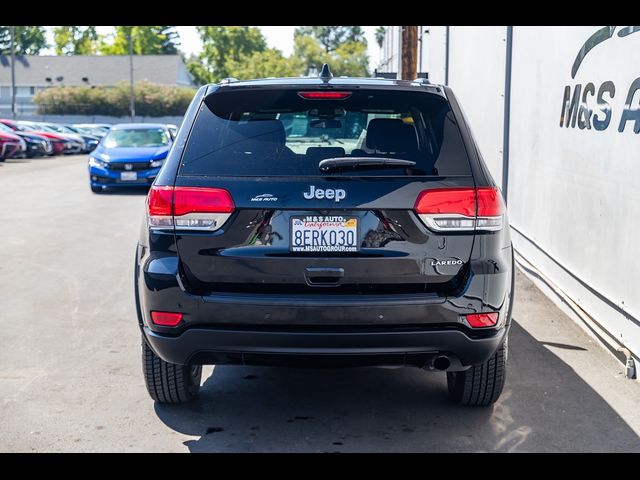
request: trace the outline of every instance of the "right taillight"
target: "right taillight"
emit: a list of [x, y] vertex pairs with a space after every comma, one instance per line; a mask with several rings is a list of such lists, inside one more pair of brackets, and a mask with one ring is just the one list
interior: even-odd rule
[[150, 190], [147, 198], [148, 214], [148, 226], [153, 229], [168, 229], [193, 230], [204, 230], [211, 231], [219, 229], [233, 213], [235, 206], [230, 193], [226, 190], [217, 188], [154, 186]]
[[447, 188], [426, 190], [420, 193], [415, 203], [414, 210], [425, 224], [434, 231], [496, 231], [501, 229], [503, 225], [504, 207], [500, 191], [494, 187], [482, 187], [478, 188]]

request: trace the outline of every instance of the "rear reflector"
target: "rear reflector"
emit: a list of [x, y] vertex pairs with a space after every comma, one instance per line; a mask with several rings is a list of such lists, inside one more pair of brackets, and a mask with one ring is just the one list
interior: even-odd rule
[[352, 92], [342, 91], [302, 91], [297, 93], [301, 98], [308, 99], [325, 99], [340, 100], [348, 98], [352, 95]]
[[177, 326], [181, 322], [183, 318], [183, 314], [181, 313], [169, 312], [151, 311], [152, 322], [157, 325], [173, 327]]
[[425, 190], [419, 194], [414, 206], [414, 210], [428, 227], [436, 231], [496, 231], [501, 229], [503, 224], [504, 204], [499, 190], [494, 187], [483, 187], [479, 188], [449, 188]]
[[166, 186], [160, 187], [152, 186], [147, 199], [148, 209], [148, 226], [153, 229], [170, 229], [174, 228], [185, 230], [216, 230], [222, 226], [231, 215], [236, 207], [229, 192], [223, 189], [198, 187], [174, 187]]
[[498, 318], [498, 312], [492, 312], [490, 313], [482, 313], [472, 314], [466, 315], [466, 319], [469, 325], [473, 328], [491, 327], [496, 325]]

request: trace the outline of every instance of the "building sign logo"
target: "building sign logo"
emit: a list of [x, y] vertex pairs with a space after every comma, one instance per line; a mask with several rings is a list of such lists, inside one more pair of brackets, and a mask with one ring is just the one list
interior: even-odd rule
[[[593, 81], [585, 84], [579, 83], [565, 86], [560, 119], [560, 127], [585, 129], [589, 130], [594, 129], [598, 131], [606, 130], [609, 126], [613, 117], [610, 101], [616, 96], [616, 84], [609, 80], [604, 82], [597, 88]], [[616, 32], [618, 37], [623, 38], [640, 31], [640, 26], [629, 26], [623, 27], [607, 26], [598, 30], [589, 37], [577, 54], [571, 70], [571, 76], [574, 80], [587, 54], [597, 46], [613, 37]], [[617, 128], [619, 132], [623, 132], [628, 122], [631, 122], [634, 133], [640, 133], [640, 76], [632, 82], [627, 91], [624, 109], [620, 115]], [[597, 110], [593, 110], [589, 104], [589, 97], [594, 97], [597, 104]]]

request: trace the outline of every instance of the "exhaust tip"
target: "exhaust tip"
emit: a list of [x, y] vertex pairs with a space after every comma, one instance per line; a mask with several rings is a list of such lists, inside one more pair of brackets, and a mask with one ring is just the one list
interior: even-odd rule
[[442, 355], [434, 358], [433, 363], [433, 368], [437, 369], [442, 371], [448, 369], [451, 364], [450, 359], [446, 356]]

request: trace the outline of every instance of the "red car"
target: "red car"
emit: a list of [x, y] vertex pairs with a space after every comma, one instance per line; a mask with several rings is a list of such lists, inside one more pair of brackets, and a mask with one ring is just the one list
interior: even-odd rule
[[51, 155], [55, 155], [64, 153], [69, 150], [75, 147], [69, 140], [62, 135], [46, 131], [38, 131], [32, 128], [28, 128], [15, 121], [7, 119], [0, 119], [0, 122], [15, 131], [23, 131], [44, 136], [50, 139], [52, 144], [53, 150]]
[[4, 161], [5, 159], [9, 158], [15, 154], [21, 147], [22, 141], [19, 136], [8, 133], [0, 132], [0, 161]]

